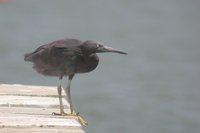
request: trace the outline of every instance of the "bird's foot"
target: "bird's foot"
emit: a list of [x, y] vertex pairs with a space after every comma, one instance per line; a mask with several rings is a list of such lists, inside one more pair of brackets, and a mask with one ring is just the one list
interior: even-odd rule
[[52, 115], [65, 116], [67, 116], [67, 113], [63, 112], [57, 113], [53, 112]]
[[84, 126], [87, 126], [88, 125], [87, 121], [86, 121], [80, 116], [79, 112], [74, 112], [66, 115], [69, 116], [73, 116], [77, 117], [80, 124]]
[[88, 125], [87, 121], [86, 121], [80, 116], [79, 112], [67, 113], [63, 112], [57, 113], [53, 112], [52, 114], [54, 115], [65, 116], [72, 116], [77, 117], [80, 124], [84, 126], [87, 126]]

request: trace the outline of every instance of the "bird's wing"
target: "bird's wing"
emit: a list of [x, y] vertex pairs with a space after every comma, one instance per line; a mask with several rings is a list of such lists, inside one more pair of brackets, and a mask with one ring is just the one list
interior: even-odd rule
[[72, 57], [81, 56], [83, 55], [81, 50], [78, 46], [80, 45], [76, 44], [78, 45], [75, 44], [71, 45], [73, 44], [68, 44], [64, 42], [62, 43], [58, 42], [60, 43], [54, 43], [54, 45], [52, 45], [52, 47], [51, 52], [55, 55], [63, 57], [68, 57], [68, 58]]
[[54, 48], [54, 52], [56, 52], [56, 54], [63, 56], [69, 56], [67, 57], [72, 56], [82, 56], [82, 53], [80, 48], [72, 48], [66, 47], [54, 46], [53, 50]]

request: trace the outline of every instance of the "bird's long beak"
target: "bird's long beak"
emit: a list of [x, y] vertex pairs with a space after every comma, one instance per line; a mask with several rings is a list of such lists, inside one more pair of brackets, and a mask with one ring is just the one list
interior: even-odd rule
[[120, 50], [115, 49], [111, 47], [105, 46], [101, 46], [103, 47], [100, 47], [96, 50], [99, 52], [112, 52], [122, 54], [127, 54], [127, 53]]

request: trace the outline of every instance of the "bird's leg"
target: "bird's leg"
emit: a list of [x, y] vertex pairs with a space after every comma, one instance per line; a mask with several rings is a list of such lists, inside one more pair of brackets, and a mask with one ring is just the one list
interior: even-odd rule
[[62, 77], [59, 77], [59, 84], [57, 88], [58, 95], [59, 97], [59, 101], [60, 113], [57, 113], [53, 112], [53, 115], [63, 115], [67, 114], [64, 112], [64, 108], [62, 100], [62, 87], [61, 83], [62, 81]]
[[74, 112], [72, 104], [71, 95], [70, 89], [71, 83], [73, 76], [70, 75], [69, 77], [67, 86], [65, 90], [66, 96], [66, 98], [70, 105], [70, 113], [73, 114], [73, 110]]
[[69, 75], [68, 83], [67, 86], [65, 90], [67, 102], [68, 100], [70, 107], [70, 114], [66, 114], [69, 116], [77, 116], [79, 121], [81, 125], [87, 125], [87, 122], [80, 116], [78, 112], [76, 113], [73, 108], [71, 97], [70, 88], [72, 79], [74, 75]]

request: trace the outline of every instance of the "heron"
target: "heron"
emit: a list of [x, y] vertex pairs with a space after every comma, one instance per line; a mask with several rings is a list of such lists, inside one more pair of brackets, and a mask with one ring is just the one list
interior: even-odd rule
[[[30, 53], [28, 53], [24, 55], [24, 59], [25, 61], [29, 61], [33, 63], [33, 69], [37, 71], [40, 74], [47, 76], [55, 76], [59, 78], [59, 84], [57, 87], [57, 92], [58, 92], [60, 112], [58, 113], [53, 113], [54, 115], [71, 116], [76, 116], [79, 118], [79, 122], [83, 125], [87, 125], [87, 122], [81, 117], [80, 116], [78, 112], [75, 112], [72, 103], [71, 95], [70, 90], [71, 82], [75, 74], [81, 73], [85, 73], [93, 71], [97, 66], [99, 62], [99, 58], [96, 53], [108, 52], [112, 52], [122, 54], [127, 54], [127, 53], [120, 50], [115, 49], [111, 47], [105, 46], [103, 43], [91, 40], [82, 41], [78, 39], [68, 38], [66, 39], [58, 40], [41, 46], [39, 47], [34, 51]], [[64, 90], [66, 96], [66, 100], [69, 102], [70, 111], [69, 113], [65, 113], [62, 98], [62, 89]], [[66, 88], [62, 87], [62, 81], [63, 77], [67, 77], [68, 75], [68, 82]]]

